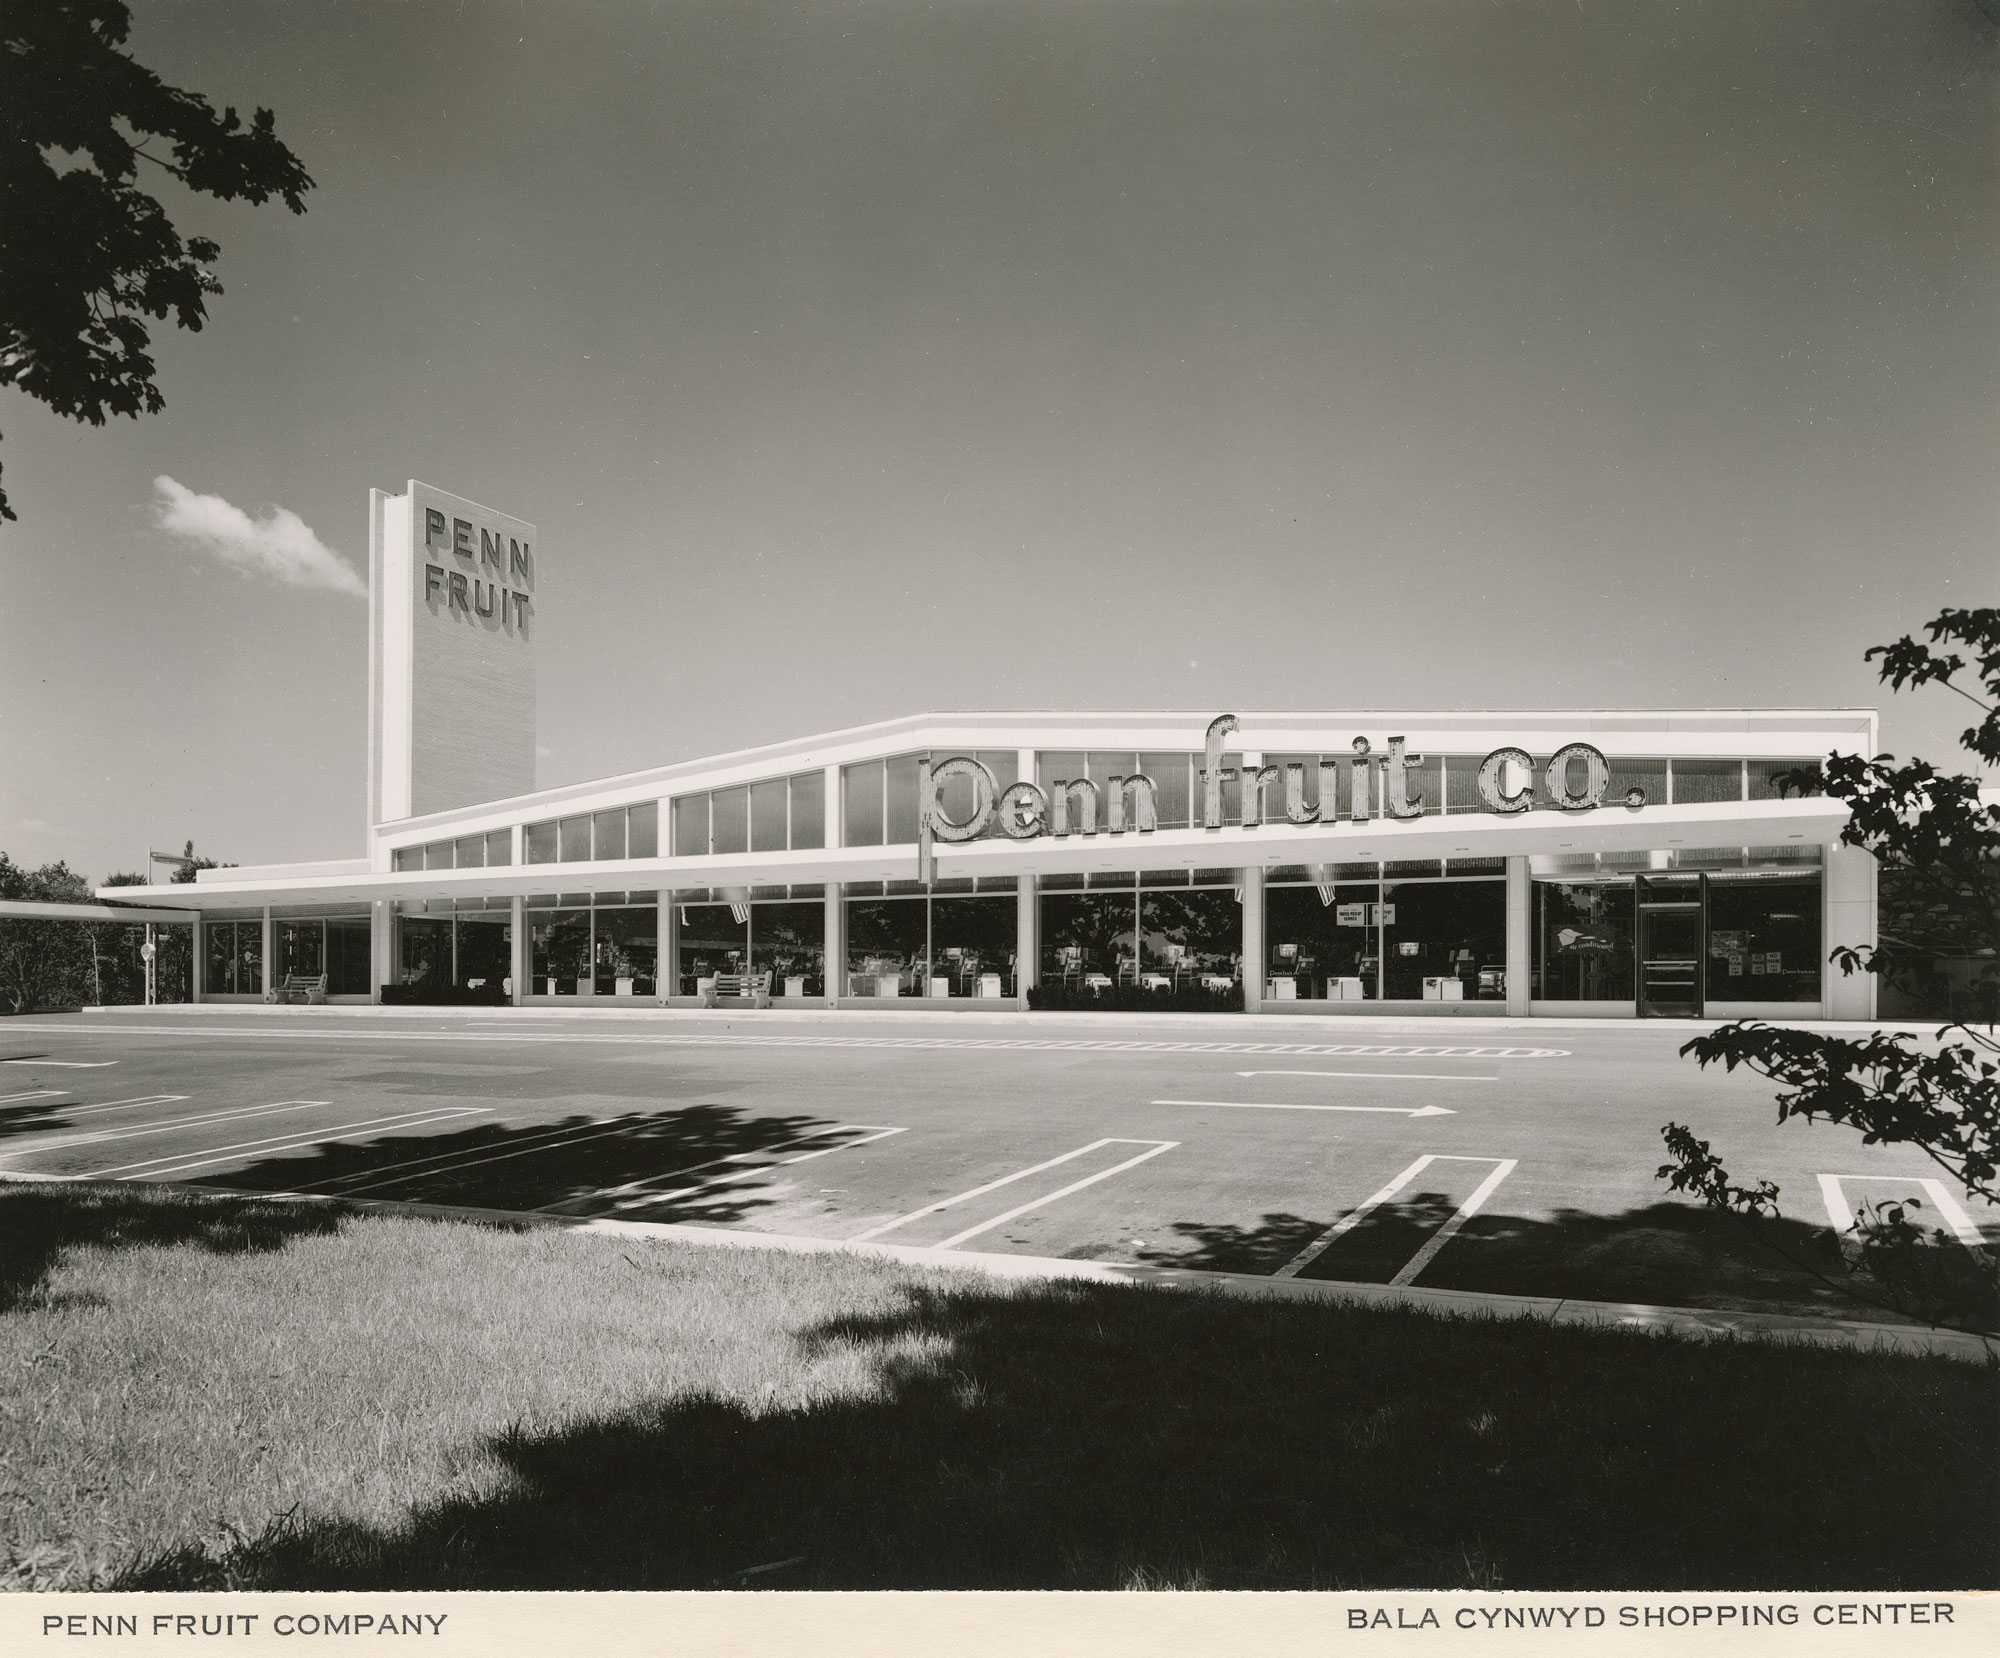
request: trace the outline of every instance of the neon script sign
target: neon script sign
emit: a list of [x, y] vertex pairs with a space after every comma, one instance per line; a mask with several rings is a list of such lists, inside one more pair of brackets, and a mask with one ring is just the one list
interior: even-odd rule
[[[1157, 782], [1142, 772], [1109, 778], [1103, 789], [1091, 779], [1052, 779], [1048, 788], [1023, 780], [1001, 789], [989, 768], [975, 758], [961, 756], [919, 766], [920, 837], [927, 856], [931, 840], [956, 844], [980, 838], [996, 825], [1003, 836], [1024, 841], [1046, 835], [1148, 833], [1157, 829]], [[1367, 737], [1352, 739], [1352, 758], [1318, 760], [1316, 802], [1306, 801], [1306, 764], [1299, 762], [1239, 768], [1222, 764], [1224, 739], [1240, 724], [1234, 715], [1222, 715], [1209, 724], [1205, 738], [1200, 827], [1215, 831], [1227, 826], [1224, 785], [1240, 781], [1244, 829], [1276, 821], [1298, 826], [1369, 820], [1378, 815], [1411, 820], [1423, 813], [1423, 796], [1411, 790], [1409, 772], [1425, 759], [1407, 752], [1404, 736], [1389, 737], [1386, 752], [1376, 753]], [[1547, 761], [1542, 775], [1549, 803], [1571, 813], [1603, 806], [1610, 782], [1610, 764], [1598, 748], [1578, 741], [1559, 748]], [[1491, 751], [1480, 764], [1476, 788], [1487, 809], [1506, 816], [1534, 806], [1534, 757], [1511, 745]], [[957, 777], [969, 780], [974, 800], [969, 815], [955, 820], [945, 812], [942, 789]], [[1621, 804], [1636, 810], [1647, 802], [1643, 788], [1627, 788]]]

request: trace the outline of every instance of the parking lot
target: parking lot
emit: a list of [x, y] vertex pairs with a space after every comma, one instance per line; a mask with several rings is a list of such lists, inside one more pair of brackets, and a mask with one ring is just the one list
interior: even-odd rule
[[1807, 1257], [1860, 1199], [1914, 1198], [1920, 1218], [1971, 1247], [2000, 1228], [1916, 1152], [1866, 1147], [1839, 1128], [1776, 1125], [1770, 1084], [1701, 1070], [1676, 1052], [1692, 1031], [1677, 1025], [1229, 1020], [676, 1015], [566, 1022], [503, 1010], [404, 1017], [161, 1010], [24, 1018], [0, 1027], [0, 1173], [48, 1179], [151, 1182], [734, 1228], [768, 1233], [1306, 1278], [1855, 1318], [1861, 1309], [1657, 1180], [1663, 1123], [1680, 1120], [1717, 1145], [1739, 1180], [1768, 1175], [1783, 1188], [1784, 1238]]

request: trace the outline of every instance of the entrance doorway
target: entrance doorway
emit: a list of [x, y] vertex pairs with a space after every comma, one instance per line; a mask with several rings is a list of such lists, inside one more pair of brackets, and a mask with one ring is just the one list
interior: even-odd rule
[[1641, 1017], [1699, 1018], [1703, 1015], [1705, 994], [1706, 934], [1706, 875], [1639, 876], [1637, 883], [1638, 954], [1637, 1011]]

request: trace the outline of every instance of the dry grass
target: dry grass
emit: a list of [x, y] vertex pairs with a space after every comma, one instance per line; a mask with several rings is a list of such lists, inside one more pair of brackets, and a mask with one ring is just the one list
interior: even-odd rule
[[0, 1250], [39, 1264], [0, 1314], [6, 1581], [16, 1588], [195, 1587], [1149, 1586], [1992, 1586], [1996, 1376], [1967, 1364], [1722, 1344], [1092, 1287], [1006, 1287], [845, 1259], [644, 1246], [564, 1231], [510, 1232], [149, 1193], [0, 1189]]

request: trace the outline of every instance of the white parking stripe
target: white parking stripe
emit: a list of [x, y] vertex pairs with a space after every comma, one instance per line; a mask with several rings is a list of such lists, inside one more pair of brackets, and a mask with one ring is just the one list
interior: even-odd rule
[[1043, 1207], [1176, 1147], [1180, 1142], [1160, 1142], [1145, 1152], [1042, 1197], [1016, 1207], [989, 1221], [949, 1237], [934, 1247], [941, 1249], [949, 1249], [1034, 1210]]
[[[303, 1132], [205, 1150], [199, 1153], [173, 1155], [143, 1162], [96, 1170], [79, 1178], [103, 1178], [115, 1175], [122, 1179], [156, 1178], [172, 1174], [182, 1174], [218, 1163], [233, 1161], [236, 1153], [260, 1148], [270, 1151], [307, 1148], [351, 1138], [366, 1131], [390, 1127], [414, 1127], [487, 1112], [487, 1108], [447, 1108], [380, 1118], [339, 1126], [332, 1130]], [[149, 1175], [126, 1171], [153, 1170]]]
[[[421, 1173], [436, 1174], [516, 1156], [537, 1154], [592, 1140], [629, 1134], [644, 1125], [630, 1121], [606, 1124], [599, 1120], [542, 1131], [514, 1143], [503, 1152], [487, 1145], [436, 1153], [357, 1173], [324, 1183], [324, 1191], [347, 1189], [363, 1191], [400, 1183]], [[369, 1182], [357, 1187], [355, 1181]]]
[[100, 1103], [67, 1109], [64, 1116], [71, 1118], [82, 1115], [118, 1110], [132, 1109], [152, 1105], [183, 1102], [190, 1096], [171, 1094], [162, 1094]]
[[1907, 1177], [1891, 1175], [1842, 1175], [1821, 1173], [1818, 1178], [1824, 1205], [1835, 1233], [1845, 1233], [1857, 1230], [1857, 1215], [1847, 1211], [1842, 1186], [1843, 1181], [1868, 1181], [1898, 1183], [1920, 1186], [1931, 1199], [1957, 1239], [1970, 1250], [1983, 1251], [1986, 1246], [1984, 1237], [1941, 1180], [1930, 1177]]
[[145, 1137], [216, 1123], [232, 1122], [268, 1115], [324, 1106], [332, 1102], [316, 1100], [278, 1102], [259, 1106], [234, 1108], [161, 1121], [92, 1131], [55, 1139], [40, 1139], [5, 1154], [7, 1158], [78, 1146]]
[[[774, 1168], [788, 1167], [905, 1132], [901, 1127], [876, 1128], [859, 1138], [798, 1155], [707, 1179], [685, 1188], [663, 1192], [642, 1191], [613, 1205], [615, 1209], [626, 1210], [652, 1207], [701, 1193], [716, 1187], [753, 1179]], [[716, 1159], [715, 1163], [738, 1161], [758, 1153], [738, 1153], [726, 1158]], [[619, 1190], [637, 1191], [640, 1183]], [[714, 1164], [701, 1164], [692, 1168], [710, 1167]], [[825, 1137], [817, 1134], [806, 1139]], [[784, 1144], [805, 1143], [801, 1140]]]
[[1409, 1285], [1451, 1237], [1475, 1214], [1488, 1198], [1518, 1165], [1518, 1160], [1509, 1159], [1503, 1161], [1390, 1281], [1391, 1288]]
[[4, 1095], [0, 1095], [0, 1105], [38, 1099], [61, 1097], [72, 1092], [68, 1090], [60, 1090], [40, 1089]]
[[1394, 1197], [1437, 1157], [1433, 1155], [1426, 1155], [1419, 1158], [1388, 1185], [1370, 1197], [1336, 1223], [1299, 1254], [1272, 1275], [1278, 1278], [1292, 1278], [1321, 1255], [1337, 1240], [1355, 1227], [1376, 1207]]
[[3, 1061], [10, 1064], [33, 1065], [54, 1068], [104, 1068], [116, 1065], [120, 1061], [69, 1062], [46, 1059], [24, 1058], [16, 1058]]
[[[850, 1241], [861, 1242], [876, 1238], [910, 1223], [1073, 1160], [1110, 1145], [1129, 1144], [1152, 1146], [1156, 1149], [1130, 1161], [1138, 1162], [1161, 1151], [1177, 1146], [1180, 1142], [1159, 1142], [1111, 1137], [1097, 1140], [1064, 1154], [923, 1207], [859, 1234]], [[1002, 1221], [1094, 1182], [1101, 1174], [1001, 1217]], [[969, 1237], [1000, 1223], [993, 1221], [960, 1236]], [[1120, 1172], [1129, 1162], [1105, 1173]]]
[[1155, 1099], [1149, 1104], [1234, 1109], [1396, 1114], [1411, 1118], [1456, 1114], [1452, 1108], [1426, 1106], [1414, 1108], [1376, 1105], [1312, 1104], [1297, 1103], [1244, 1102], [1186, 1099]]
[[916, 1220], [1087, 1154], [1109, 1144], [1142, 1142], [1116, 1142], [1110, 1139], [1100, 1139], [1067, 1153], [911, 1212], [859, 1234], [851, 1241], [862, 1242], [878, 1237]]

